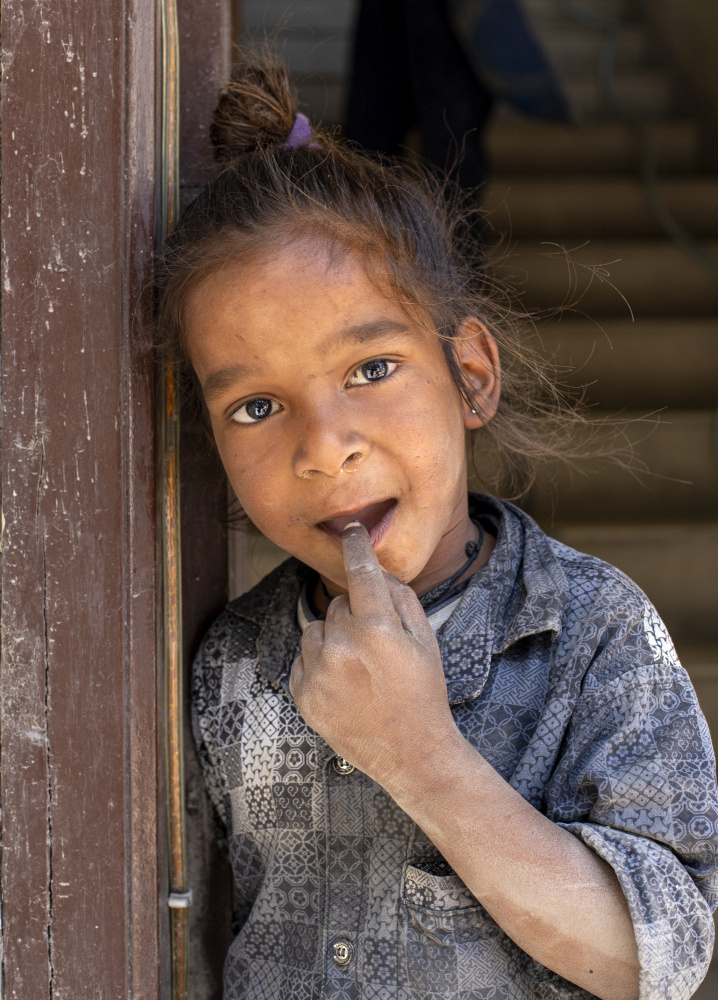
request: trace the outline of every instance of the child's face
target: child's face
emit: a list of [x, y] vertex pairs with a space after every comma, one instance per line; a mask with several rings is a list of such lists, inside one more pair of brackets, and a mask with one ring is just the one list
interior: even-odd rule
[[[188, 303], [187, 332], [190, 356], [203, 389], [220, 455], [235, 493], [253, 523], [274, 542], [341, 588], [345, 583], [340, 533], [347, 522], [357, 518], [366, 525], [383, 567], [405, 582], [432, 581], [447, 558], [447, 547], [460, 545], [468, 522], [464, 430], [481, 422], [464, 404], [450, 375], [439, 338], [411, 319], [397, 302], [381, 293], [353, 258], [334, 259], [320, 249], [296, 246], [248, 264], [231, 263], [202, 281]], [[469, 325], [465, 369], [483, 391], [497, 363], [490, 340], [477, 322]]]

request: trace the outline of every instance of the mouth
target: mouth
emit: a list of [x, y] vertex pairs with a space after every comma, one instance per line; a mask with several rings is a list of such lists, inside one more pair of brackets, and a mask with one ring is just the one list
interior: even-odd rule
[[342, 512], [334, 516], [317, 523], [316, 527], [333, 538], [339, 539], [345, 527], [353, 521], [359, 521], [366, 529], [374, 546], [376, 546], [385, 533], [398, 506], [397, 499], [390, 498], [385, 500], [370, 504], [364, 507]]

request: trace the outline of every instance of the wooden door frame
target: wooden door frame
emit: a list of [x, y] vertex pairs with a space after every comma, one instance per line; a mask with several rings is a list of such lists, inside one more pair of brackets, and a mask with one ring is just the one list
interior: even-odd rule
[[[53, 995], [152, 1000], [169, 997], [159, 678], [156, 635], [158, 594], [155, 461], [155, 401], [151, 317], [143, 291], [150, 276], [156, 228], [157, 14], [155, 0], [60, 0], [52, 5], [3, 0], [2, 171], [3, 310], [2, 363], [3, 404], [2, 727], [1, 787], [3, 812], [2, 891], [5, 996], [10, 1000], [42, 1000]], [[200, 162], [206, 143], [206, 108], [212, 101], [229, 56], [229, 0], [179, 0], [184, 33], [182, 90], [186, 162]], [[192, 524], [206, 539], [185, 561], [185, 635], [187, 652], [226, 594], [226, 547], [219, 519]], [[206, 449], [191, 468], [184, 510], [192, 510], [194, 494], [217, 490], [216, 469]]]
[[[222, 1000], [222, 964], [231, 939], [231, 871], [214, 842], [212, 818], [191, 733], [189, 711], [190, 665], [204, 632], [228, 600], [228, 551], [226, 521], [226, 478], [202, 417], [186, 408], [181, 415], [180, 473], [181, 495], [183, 638], [185, 673], [185, 725], [184, 770], [185, 778], [187, 869], [194, 900], [190, 909], [190, 980], [192, 1000]], [[214, 169], [209, 133], [210, 116], [217, 102], [219, 88], [230, 72], [237, 0], [177, 0], [180, 55], [180, 204], [182, 208], [196, 196]]]

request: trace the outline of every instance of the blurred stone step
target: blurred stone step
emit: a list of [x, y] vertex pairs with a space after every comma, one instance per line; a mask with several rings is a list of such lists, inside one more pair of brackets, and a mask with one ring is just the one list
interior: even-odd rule
[[[538, 174], [567, 175], [575, 173], [591, 173], [628, 172], [640, 170], [643, 148], [638, 131], [616, 122], [594, 122], [576, 126], [524, 121], [519, 123], [495, 122], [488, 131], [487, 140], [488, 149], [496, 175]], [[644, 128], [655, 150], [658, 168], [662, 172], [686, 172], [696, 169], [699, 162], [701, 139], [699, 126], [693, 121], [674, 120], [652, 123]]]
[[578, 460], [570, 465], [555, 463], [542, 466], [526, 503], [527, 510], [541, 522], [553, 518], [559, 522], [591, 521], [626, 522], [664, 521], [668, 518], [685, 521], [710, 519], [718, 514], [718, 455], [715, 449], [715, 410], [669, 411], [648, 418], [644, 414], [626, 413], [604, 423], [597, 415], [593, 429], [593, 445], [589, 442], [586, 450], [595, 452], [600, 442], [616, 451], [615, 459]]
[[[527, 308], [556, 310], [561, 307], [590, 317], [611, 316], [629, 318], [631, 309], [636, 316], [704, 316], [718, 314], [718, 285], [704, 267], [684, 250], [668, 240], [593, 240], [589, 244], [564, 241], [561, 245], [526, 241], [517, 243], [496, 267], [496, 278], [509, 282], [522, 294]], [[718, 262], [718, 242], [705, 242], [701, 247]]]
[[[615, 90], [624, 112], [639, 119], [662, 119], [670, 116], [676, 108], [675, 88], [673, 79], [665, 72], [658, 70], [641, 70], [633, 71], [619, 70], [614, 74]], [[571, 108], [579, 121], [602, 116], [614, 117], [614, 110], [602, 92], [594, 71], [588, 74], [564, 76], [564, 85]]]
[[[677, 649], [681, 662], [693, 680], [704, 680], [718, 683], [718, 645], [714, 644], [701, 645], [682, 643]], [[718, 695], [718, 687], [715, 694]]]
[[[560, 75], [578, 71], [584, 71], [588, 68], [597, 66], [605, 41], [605, 36], [601, 33], [557, 19], [537, 24], [537, 35], [545, 52]], [[651, 46], [646, 32], [642, 28], [631, 26], [622, 31], [617, 52], [616, 63], [618, 69], [635, 69], [645, 65], [651, 53]]]
[[656, 606], [676, 642], [691, 645], [715, 644], [718, 640], [718, 522], [694, 524], [677, 523], [642, 525], [566, 524], [547, 526], [548, 533], [580, 551], [592, 554], [618, 567], [638, 584]]
[[[669, 118], [677, 109], [674, 82], [668, 74], [659, 70], [641, 70], [633, 71], [621, 70], [614, 75], [615, 89], [624, 112], [642, 121]], [[601, 90], [595, 74], [590, 67], [584, 73], [563, 75], [562, 84], [570, 107], [575, 118], [581, 123], [594, 118], [603, 119], [614, 117], [614, 111]], [[505, 106], [501, 106], [496, 113], [497, 120], [509, 122], [522, 120], [518, 113]]]
[[[693, 996], [692, 1000], [715, 1000], [718, 995], [718, 963], [714, 960], [705, 978]], [[718, 938], [718, 915], [714, 914], [714, 919], [717, 925], [716, 937]], [[714, 745], [716, 741], [716, 736], [714, 736]]]
[[599, 324], [588, 319], [569, 319], [541, 324], [538, 329], [544, 352], [559, 369], [561, 380], [571, 386], [586, 387], [586, 402], [608, 409], [656, 410], [663, 407], [682, 408], [714, 408], [718, 403], [718, 318], [703, 319], [655, 317], [638, 321], [607, 319]]
[[[543, 239], [577, 237], [582, 238], [664, 236], [663, 231], [647, 200], [644, 187], [639, 179], [611, 177], [586, 178], [579, 176], [571, 178], [530, 180], [525, 178], [497, 176], [490, 182], [483, 203], [490, 216], [490, 225], [499, 231], [510, 232], [513, 238], [537, 237]], [[695, 236], [718, 236], [718, 179], [709, 177], [663, 179], [658, 186], [662, 203], [679, 223]]]

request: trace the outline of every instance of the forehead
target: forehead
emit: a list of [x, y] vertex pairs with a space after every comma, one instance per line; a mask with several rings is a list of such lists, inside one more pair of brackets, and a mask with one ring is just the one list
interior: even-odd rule
[[231, 260], [202, 280], [189, 296], [185, 325], [188, 349], [195, 367], [204, 367], [205, 357], [241, 348], [243, 352], [268, 354], [277, 351], [308, 351], [350, 326], [375, 321], [379, 316], [420, 332], [419, 325], [413, 322], [397, 299], [369, 278], [360, 260], [353, 254], [322, 245], [301, 243], [266, 253], [247, 261]]
[[228, 309], [244, 318], [310, 305], [316, 306], [328, 297], [332, 300], [351, 296], [353, 290], [361, 290], [366, 294], [369, 281], [361, 263], [354, 255], [315, 243], [300, 242], [289, 246], [265, 251], [248, 259], [229, 259], [220, 267], [201, 280], [190, 296], [187, 311], [187, 321], [190, 326], [209, 312], [214, 316]]

